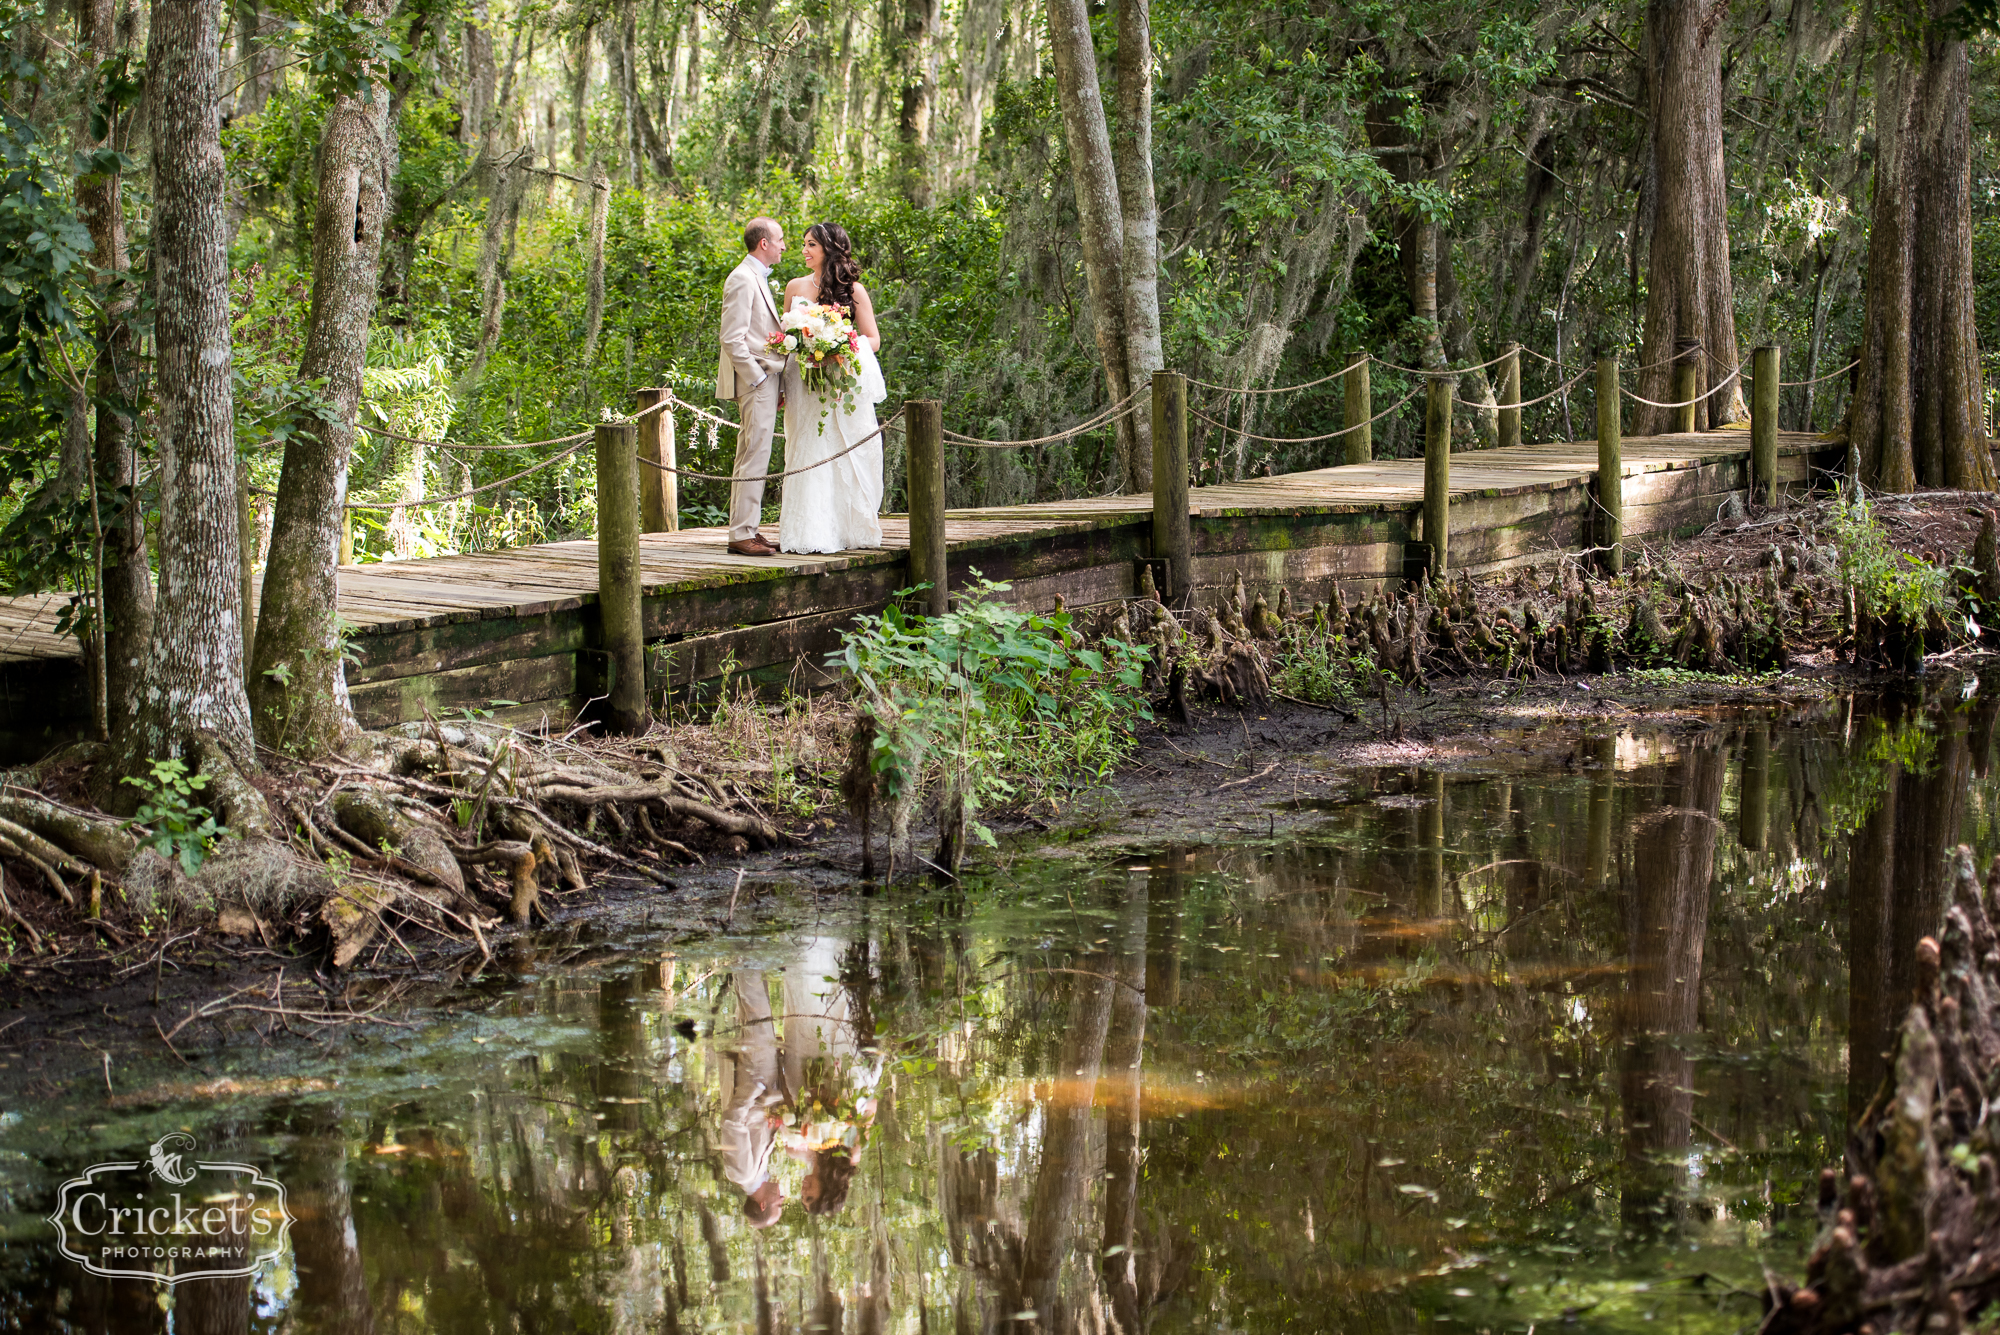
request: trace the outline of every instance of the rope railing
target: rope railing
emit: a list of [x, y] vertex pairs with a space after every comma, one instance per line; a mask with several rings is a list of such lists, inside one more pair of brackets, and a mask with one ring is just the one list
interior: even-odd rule
[[1292, 386], [1259, 389], [1223, 386], [1188, 378], [1189, 385], [1218, 392], [1248, 396], [1263, 396], [1299, 392], [1338, 379], [1375, 360], [1372, 354], [1362, 353], [1360, 358], [1341, 370], [1316, 380]]
[[902, 417], [905, 407], [900, 406], [889, 418], [881, 422], [875, 430], [859, 438], [840, 451], [810, 464], [782, 471], [748, 476], [715, 475], [669, 466], [642, 455], [637, 456], [640, 462], [662, 473], [703, 480], [729, 483], [770, 481], [798, 475], [827, 465], [851, 453], [870, 441], [882, 435]]
[[1057, 434], [1028, 440], [1005, 441], [974, 437], [946, 430], [941, 433], [944, 439], [953, 443], [967, 446], [993, 448], [1015, 448], [1060, 442], [1093, 430], [1097, 430], [1136, 411], [1140, 397], [1151, 392], [1149, 385], [1134, 390], [1124, 399], [1103, 410], [1096, 416]]
[[1799, 387], [1820, 383], [1846, 374], [1852, 370], [1860, 364], [1860, 359], [1856, 358], [1837, 370], [1810, 379], [1795, 381], [1779, 381], [1780, 388]]
[[1420, 388], [1412, 390], [1394, 404], [1366, 420], [1323, 435], [1304, 438], [1274, 438], [1247, 432], [1218, 421], [1192, 408], [1188, 409], [1190, 416], [1231, 435], [1262, 443], [1285, 444], [1305, 444], [1316, 443], [1344, 436], [1383, 419], [1401, 408], [1424, 391]]
[[562, 438], [575, 441], [559, 453], [504, 478], [450, 495], [395, 502], [349, 502], [342, 507], [348, 511], [391, 511], [450, 503], [503, 487], [522, 478], [550, 467], [577, 452], [590, 440], [593, 432], [584, 432], [575, 437]]
[[1371, 361], [1389, 370], [1426, 378], [1442, 378], [1459, 376], [1488, 368], [1506, 360], [1509, 354], [1503, 353], [1498, 356], [1474, 365], [1455, 368], [1410, 368], [1391, 363], [1371, 355]]
[[[525, 442], [505, 442], [490, 444], [456, 443], [445, 440], [434, 440], [405, 435], [380, 427], [357, 423], [357, 429], [401, 442], [421, 445], [432, 448], [479, 452], [484, 451], [517, 451], [571, 443], [592, 433], [588, 430], [548, 440]], [[627, 420], [637, 421], [662, 410], [666, 406], [664, 401], [640, 411]]]
[[1567, 381], [1537, 398], [1516, 402], [1495, 402], [1491, 404], [1464, 400], [1454, 394], [1452, 398], [1454, 403], [1465, 407], [1486, 410], [1526, 409], [1552, 399], [1568, 391], [1590, 374], [1590, 369], [1578, 373]]
[[1620, 392], [1637, 403], [1661, 409], [1676, 409], [1688, 407], [1701, 403], [1718, 393], [1741, 375], [1743, 368], [1739, 365], [1707, 391], [1688, 400], [1679, 402], [1659, 402], [1644, 398], [1633, 391], [1620, 386]]

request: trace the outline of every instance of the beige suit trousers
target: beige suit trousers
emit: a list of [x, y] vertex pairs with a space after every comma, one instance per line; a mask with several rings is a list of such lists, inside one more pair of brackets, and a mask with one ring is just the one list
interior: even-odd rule
[[735, 478], [755, 477], [755, 481], [737, 481], [731, 483], [729, 541], [742, 541], [758, 535], [765, 484], [762, 475], [768, 472], [783, 372], [771, 374], [737, 400], [739, 415], [735, 461], [731, 471]]

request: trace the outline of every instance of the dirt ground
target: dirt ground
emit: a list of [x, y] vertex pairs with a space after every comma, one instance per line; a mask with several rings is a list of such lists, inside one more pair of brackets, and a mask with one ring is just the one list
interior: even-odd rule
[[[843, 812], [786, 821], [787, 842], [760, 854], [720, 850], [703, 865], [675, 869], [667, 888], [612, 874], [579, 891], [552, 893], [549, 926], [495, 931], [491, 961], [468, 949], [430, 950], [398, 940], [369, 967], [336, 974], [319, 957], [195, 924], [142, 948], [87, 964], [17, 955], [0, 975], [0, 1102], [65, 1098], [96, 1107], [217, 1080], [225, 1057], [238, 1067], [246, 1045], [295, 1061], [331, 1055], [365, 1028], [467, 1003], [486, 984], [530, 968], [617, 951], [625, 938], [694, 939], [754, 930], [792, 914], [804, 898], [861, 893], [858, 832]], [[1055, 811], [1018, 812], [993, 822], [1008, 857], [1050, 842], [1202, 842], [1260, 827], [1269, 833], [1315, 818], [1310, 799], [1358, 771], [1414, 766], [1554, 773], [1577, 767], [1579, 737], [1608, 730], [1697, 731], [1738, 717], [1797, 715], [1851, 693], [1911, 691], [1917, 684], [1836, 664], [1828, 650], [1801, 646], [1786, 671], [1749, 680], [1678, 672], [1514, 679], [1433, 676], [1425, 689], [1397, 689], [1350, 712], [1278, 700], [1260, 708], [1204, 707], [1191, 725], [1148, 724], [1131, 759], [1110, 782]], [[1824, 506], [1727, 519], [1693, 540], [1645, 549], [1636, 558], [1672, 564], [1690, 583], [1755, 572], [1776, 544], [1824, 544]], [[1928, 493], [1881, 503], [1883, 520], [1897, 546], [1933, 559], [1966, 551], [1977, 532], [1976, 496]], [[1485, 582], [1480, 599], [1505, 600], [1551, 582], [1548, 570]], [[1992, 656], [1964, 648], [1926, 665], [1927, 672], [1976, 670]]]

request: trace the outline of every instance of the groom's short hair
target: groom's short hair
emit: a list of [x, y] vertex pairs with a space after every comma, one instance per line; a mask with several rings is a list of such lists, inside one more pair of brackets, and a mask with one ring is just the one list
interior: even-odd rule
[[780, 230], [779, 225], [775, 220], [765, 217], [752, 218], [745, 226], [743, 236], [746, 252], [753, 252], [767, 239], [775, 235]]

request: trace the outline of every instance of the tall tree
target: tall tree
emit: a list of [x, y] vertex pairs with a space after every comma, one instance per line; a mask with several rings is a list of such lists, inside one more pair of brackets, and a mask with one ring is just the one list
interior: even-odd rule
[[[1133, 389], [1143, 389], [1164, 363], [1159, 296], [1159, 223], [1152, 162], [1152, 41], [1149, 0], [1117, 0], [1116, 90], [1120, 133], [1116, 155], [1117, 180], [1122, 220], [1122, 298], [1128, 381]], [[1140, 406], [1130, 419], [1132, 442], [1124, 480], [1128, 491], [1150, 491], [1152, 484], [1151, 396], [1142, 394]]]
[[1889, 8], [1876, 82], [1876, 161], [1860, 371], [1848, 426], [1864, 482], [1887, 491], [1908, 491], [1920, 485], [1992, 490], [1999, 486], [1985, 435], [1980, 400], [1983, 389], [1975, 323], [1971, 223], [1970, 71], [1967, 44], [1944, 20], [1956, 0], [1918, 0]]
[[903, 0], [900, 27], [893, 30], [893, 57], [900, 84], [898, 118], [898, 172], [902, 194], [918, 207], [929, 207], [933, 199], [932, 162], [933, 117], [938, 90], [935, 65], [936, 36], [941, 14], [940, 0]]
[[[337, 570], [369, 327], [374, 314], [386, 196], [384, 169], [388, 147], [388, 98], [373, 69], [364, 67], [356, 83], [336, 90], [319, 147], [318, 196], [314, 225], [312, 300], [299, 380], [320, 383], [329, 409], [311, 428], [288, 436], [279, 483], [250, 680], [261, 740], [315, 750], [333, 747], [353, 726], [340, 653]], [[346, 12], [366, 25], [379, 26], [387, 16], [388, 0], [352, 0]]]
[[[1671, 402], [1676, 342], [1693, 339], [1702, 345], [1697, 392], [1713, 388], [1738, 367], [1727, 215], [1727, 180], [1722, 133], [1721, 21], [1728, 8], [1711, 0], [1650, 0], [1646, 16], [1645, 67], [1650, 109], [1646, 199], [1650, 205], [1647, 298], [1638, 394], [1657, 402]], [[1740, 377], [1697, 406], [1697, 430], [1746, 418]], [[1633, 433], [1654, 434], [1668, 429], [1671, 410], [1638, 406]]]
[[[99, 350], [94, 369], [94, 394], [97, 400], [94, 448], [96, 501], [103, 529], [103, 597], [101, 638], [107, 720], [115, 732], [133, 716], [143, 661], [152, 636], [153, 588], [142, 507], [137, 503], [137, 468], [131, 428], [139, 388], [129, 321], [135, 303], [123, 215], [122, 178], [115, 158], [101, 158], [77, 181], [77, 211], [91, 232], [98, 271]], [[78, 13], [79, 49], [87, 61], [106, 75], [100, 84], [94, 77], [84, 111], [79, 147], [85, 154], [113, 146], [126, 121], [111, 87], [116, 44], [114, 0], [81, 0]]]
[[[1158, 220], [1153, 198], [1151, 160], [1150, 26], [1144, 0], [1131, 0], [1120, 14], [1122, 52], [1118, 62], [1125, 161], [1114, 159], [1099, 81], [1087, 5], [1081, 0], [1047, 0], [1050, 34], [1079, 221], [1094, 333], [1112, 401], [1124, 401], [1161, 363], [1158, 296]], [[1128, 492], [1151, 489], [1151, 433], [1135, 412], [1117, 422], [1117, 484]], [[1128, 194], [1140, 216], [1128, 225], [1123, 197]]]
[[220, 140], [219, 0], [157, 0], [152, 9], [148, 55], [153, 151], [152, 283], [155, 312], [161, 567], [154, 631], [135, 713], [122, 744], [124, 768], [135, 768], [148, 757], [192, 756], [206, 767], [255, 767], [250, 711], [243, 684], [242, 629], [231, 364], [224, 156]]

